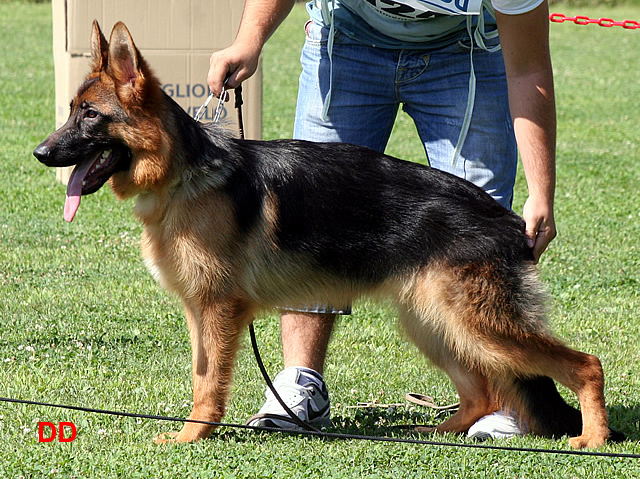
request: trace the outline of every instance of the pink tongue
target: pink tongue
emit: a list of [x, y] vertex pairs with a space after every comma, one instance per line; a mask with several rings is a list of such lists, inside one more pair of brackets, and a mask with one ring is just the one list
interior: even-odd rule
[[76, 166], [72, 173], [67, 186], [66, 199], [64, 207], [64, 219], [68, 222], [72, 222], [80, 205], [82, 192], [82, 184], [85, 177], [95, 160], [90, 160]]

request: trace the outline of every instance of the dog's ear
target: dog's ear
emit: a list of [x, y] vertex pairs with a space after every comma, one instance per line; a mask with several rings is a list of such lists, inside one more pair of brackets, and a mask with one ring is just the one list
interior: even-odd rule
[[146, 65], [134, 43], [131, 35], [124, 23], [118, 22], [113, 28], [110, 38], [108, 48], [108, 71], [120, 86], [128, 87], [132, 87], [133, 91], [139, 90], [144, 82]]
[[108, 59], [108, 49], [109, 47], [105, 37], [102, 32], [98, 23], [95, 19], [92, 26], [91, 47], [92, 60], [93, 58], [92, 67], [92, 73], [97, 73], [106, 70]]

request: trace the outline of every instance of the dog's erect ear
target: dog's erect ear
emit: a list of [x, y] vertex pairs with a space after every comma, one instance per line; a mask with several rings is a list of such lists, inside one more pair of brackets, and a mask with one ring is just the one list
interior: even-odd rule
[[130, 86], [134, 88], [139, 88], [144, 78], [144, 63], [134, 43], [131, 35], [124, 23], [118, 22], [113, 28], [109, 42], [108, 62], [109, 72], [118, 83], [123, 86]]
[[102, 32], [98, 23], [95, 19], [92, 26], [91, 47], [91, 52], [93, 60], [92, 67], [92, 72], [95, 73], [106, 70], [108, 58], [108, 44], [105, 37]]

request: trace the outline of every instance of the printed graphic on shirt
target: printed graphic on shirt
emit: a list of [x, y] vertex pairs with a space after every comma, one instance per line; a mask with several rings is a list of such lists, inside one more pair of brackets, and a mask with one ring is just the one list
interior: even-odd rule
[[442, 15], [477, 15], [480, 11], [482, 0], [400, 0], [396, 1], [392, 0], [366, 0], [378, 13], [384, 16], [398, 20], [422, 20]]

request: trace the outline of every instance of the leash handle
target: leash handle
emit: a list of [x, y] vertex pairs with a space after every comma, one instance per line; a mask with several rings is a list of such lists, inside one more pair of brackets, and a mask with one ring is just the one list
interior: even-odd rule
[[243, 100], [242, 97], [242, 85], [240, 85], [234, 89], [235, 94], [235, 107], [237, 112], [239, 133], [241, 139], [245, 139], [244, 133], [244, 129], [242, 111]]

